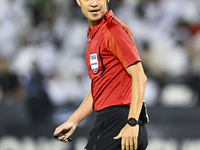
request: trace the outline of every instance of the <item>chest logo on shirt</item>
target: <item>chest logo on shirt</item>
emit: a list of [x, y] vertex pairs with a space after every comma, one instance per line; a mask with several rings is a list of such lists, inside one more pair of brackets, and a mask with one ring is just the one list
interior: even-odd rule
[[95, 53], [96, 54], [91, 54], [90, 57], [90, 64], [92, 69], [94, 73], [97, 73], [98, 69], [98, 63], [97, 54]]

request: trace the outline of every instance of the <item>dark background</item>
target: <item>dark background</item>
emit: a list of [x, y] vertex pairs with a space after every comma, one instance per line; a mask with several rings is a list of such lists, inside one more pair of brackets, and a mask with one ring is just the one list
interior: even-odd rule
[[[65, 144], [53, 139], [53, 134], [56, 127], [66, 121], [81, 103], [90, 88], [90, 82], [85, 64], [85, 54], [87, 43], [87, 33], [88, 24], [75, 1], [56, 0], [1, 0], [0, 5], [0, 150], [81, 150], [85, 145], [96, 113], [94, 113], [81, 123], [72, 136], [73, 142]], [[149, 139], [149, 146], [146, 150], [196, 150], [200, 149], [200, 114], [199, 78], [200, 74], [200, 2], [197, 0], [111, 0], [109, 6], [118, 18], [122, 20], [131, 30], [141, 57], [143, 61], [143, 66], [148, 79], [145, 96], [149, 114], [150, 122], [147, 126]]]

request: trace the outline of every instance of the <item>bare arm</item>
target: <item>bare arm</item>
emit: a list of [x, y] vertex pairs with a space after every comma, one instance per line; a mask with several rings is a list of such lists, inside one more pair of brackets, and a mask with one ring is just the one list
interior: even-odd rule
[[93, 110], [92, 106], [93, 100], [91, 92], [91, 89], [88, 94], [82, 103], [79, 107], [68, 120], [69, 121], [67, 121], [61, 125], [57, 127], [54, 133], [54, 135], [61, 133], [64, 135], [62, 136], [61, 136], [57, 139], [64, 142], [66, 142], [68, 141], [67, 138], [72, 135], [75, 130], [78, 124], [93, 112]]
[[93, 112], [92, 103], [93, 105], [93, 100], [91, 92], [91, 89], [85, 99], [79, 107], [73, 114], [70, 118], [69, 121], [72, 122], [73, 122], [78, 125], [78, 124]]
[[[131, 66], [126, 69], [127, 73], [132, 77], [131, 102], [128, 119], [129, 118], [134, 118], [138, 120], [139, 118], [143, 102], [145, 89], [145, 85], [147, 80], [146, 74], [145, 76], [141, 62], [139, 62]], [[137, 142], [139, 130], [139, 126], [137, 125], [133, 127], [127, 124], [121, 131], [114, 139], [117, 139], [122, 138], [121, 140], [122, 150], [133, 150], [133, 144], [136, 150], [138, 146], [137, 143]]]
[[127, 68], [128, 75], [129, 74], [132, 78], [132, 83], [131, 100], [131, 104], [129, 113], [129, 117], [127, 118], [136, 118], [138, 121], [140, 114], [143, 103], [145, 89], [145, 85], [147, 80], [146, 74], [145, 76], [143, 69], [141, 62], [140, 62], [135, 65], [133, 65]]

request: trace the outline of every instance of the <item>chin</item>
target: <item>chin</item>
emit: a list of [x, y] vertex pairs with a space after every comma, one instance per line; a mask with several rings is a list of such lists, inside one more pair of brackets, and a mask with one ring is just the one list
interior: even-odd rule
[[92, 22], [98, 22], [101, 18], [97, 19], [91, 19]]
[[100, 20], [101, 20], [102, 16], [99, 16], [95, 17], [91, 17], [90, 20], [94, 22], [96, 22]]

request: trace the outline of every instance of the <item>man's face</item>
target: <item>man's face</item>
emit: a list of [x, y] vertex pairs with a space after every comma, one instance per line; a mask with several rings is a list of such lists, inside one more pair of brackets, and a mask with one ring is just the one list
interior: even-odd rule
[[105, 14], [107, 10], [107, 0], [77, 0], [78, 5], [80, 6], [83, 14], [85, 15], [89, 22], [89, 24], [94, 24], [102, 18]]

